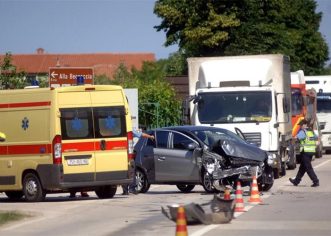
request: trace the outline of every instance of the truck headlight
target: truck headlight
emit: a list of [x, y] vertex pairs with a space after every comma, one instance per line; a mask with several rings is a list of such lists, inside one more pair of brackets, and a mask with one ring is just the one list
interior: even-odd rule
[[277, 162], [277, 158], [276, 154], [271, 153], [267, 152], [268, 159], [267, 162], [269, 166], [274, 166], [278, 163], [275, 162]]

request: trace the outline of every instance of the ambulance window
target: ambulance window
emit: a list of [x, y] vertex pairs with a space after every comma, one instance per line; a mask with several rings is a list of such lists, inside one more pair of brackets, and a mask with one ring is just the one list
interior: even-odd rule
[[96, 138], [113, 137], [119, 137], [126, 136], [126, 127], [125, 116], [124, 107], [102, 107], [98, 108], [93, 108], [94, 119], [95, 125], [95, 134]]
[[84, 139], [93, 138], [92, 114], [92, 112], [90, 108], [72, 108], [68, 109], [60, 109], [61, 115], [61, 126], [62, 136], [63, 140], [74, 139]]

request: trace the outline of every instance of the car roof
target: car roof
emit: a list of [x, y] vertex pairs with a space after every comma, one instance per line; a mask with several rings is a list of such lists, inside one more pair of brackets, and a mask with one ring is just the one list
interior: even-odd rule
[[159, 128], [155, 130], [162, 130], [166, 129], [170, 130], [187, 131], [191, 131], [208, 130], [216, 130], [228, 132], [228, 130], [222, 128], [210, 126], [199, 126], [189, 125], [186, 125], [182, 126], [174, 126]]

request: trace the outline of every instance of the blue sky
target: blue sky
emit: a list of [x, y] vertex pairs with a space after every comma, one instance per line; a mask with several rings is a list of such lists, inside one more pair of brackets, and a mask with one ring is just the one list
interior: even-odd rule
[[[157, 59], [163, 58], [167, 58], [169, 54], [177, 50], [177, 46], [168, 47], [164, 47], [165, 35], [163, 32], [157, 32], [153, 27], [162, 21], [154, 15], [153, 10], [155, 0], [0, 0], [0, 53], [2, 54], [9, 51], [15, 54], [35, 53], [36, 48], [44, 48], [47, 53], [85, 53], [106, 52], [113, 53], [136, 52], [148, 52], [155, 53]], [[327, 41], [330, 49], [330, 59], [331, 57], [331, 1], [327, 0], [318, 0], [318, 11], [323, 11], [323, 19], [321, 25], [320, 30]]]

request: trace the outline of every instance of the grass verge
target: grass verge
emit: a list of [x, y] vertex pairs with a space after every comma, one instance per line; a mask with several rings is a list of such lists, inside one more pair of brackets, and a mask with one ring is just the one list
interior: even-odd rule
[[17, 221], [22, 219], [28, 217], [28, 215], [15, 211], [0, 211], [0, 226], [9, 222], [13, 221]]

